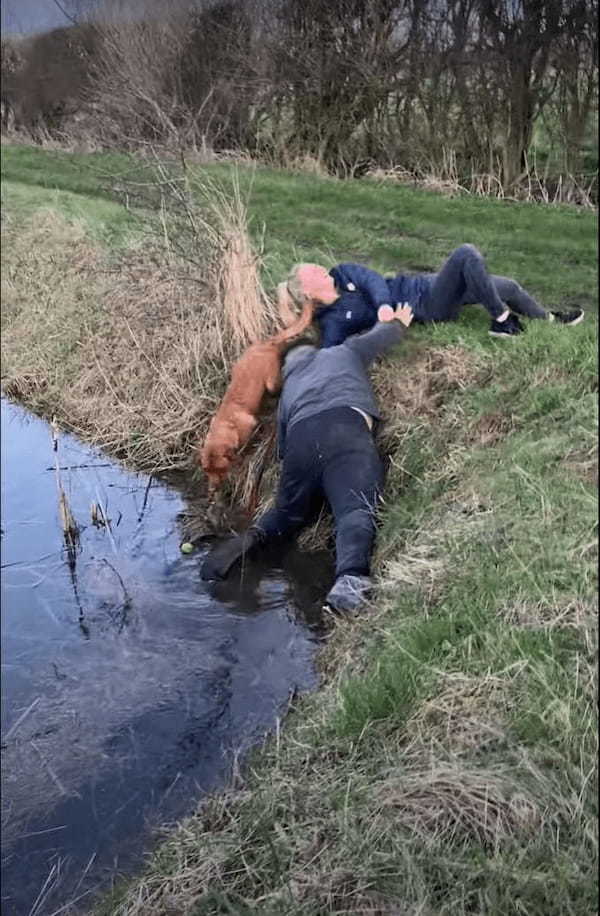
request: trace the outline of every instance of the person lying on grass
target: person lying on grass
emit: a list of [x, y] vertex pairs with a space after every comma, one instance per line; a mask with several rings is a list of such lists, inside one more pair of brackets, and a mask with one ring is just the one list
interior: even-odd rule
[[402, 274], [387, 279], [365, 266], [351, 263], [340, 264], [329, 271], [320, 265], [306, 264], [296, 265], [291, 271], [286, 284], [280, 284], [278, 290], [280, 311], [286, 324], [295, 318], [291, 305], [302, 306], [309, 292], [314, 296], [315, 287], [320, 286], [320, 301], [329, 307], [320, 309], [316, 319], [320, 330], [322, 347], [336, 346], [344, 341], [348, 335], [366, 330], [374, 324], [379, 306], [408, 302], [413, 311], [415, 322], [439, 322], [455, 320], [464, 304], [482, 304], [491, 316], [490, 334], [499, 338], [511, 338], [526, 330], [514, 312], [529, 318], [553, 321], [562, 325], [575, 325], [583, 320], [584, 312], [580, 307], [566, 312], [548, 311], [540, 305], [513, 279], [489, 274], [481, 254], [474, 245], [464, 244], [454, 250], [438, 273]]
[[376, 325], [366, 333], [349, 337], [343, 344], [326, 349], [302, 344], [289, 351], [284, 360], [282, 373], [283, 381], [278, 411], [278, 453], [283, 462], [281, 477], [274, 507], [261, 516], [247, 531], [217, 545], [204, 561], [201, 575], [204, 580], [224, 579], [235, 563], [251, 550], [267, 543], [291, 537], [314, 519], [325, 497], [333, 513], [336, 530], [336, 579], [326, 598], [328, 608], [339, 611], [355, 611], [365, 601], [371, 588], [370, 561], [375, 532], [375, 513], [384, 477], [383, 463], [373, 437], [373, 428], [380, 416], [367, 370], [375, 359], [401, 340], [413, 317], [411, 308], [405, 304], [395, 312], [389, 305], [378, 309]]

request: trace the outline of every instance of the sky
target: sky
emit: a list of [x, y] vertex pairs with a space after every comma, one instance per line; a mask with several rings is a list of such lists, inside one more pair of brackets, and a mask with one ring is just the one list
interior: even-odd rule
[[1, 26], [3, 36], [16, 33], [25, 34], [42, 31], [69, 24], [67, 20], [52, 0], [3, 0], [1, 7]]
[[[151, 9], [158, 13], [165, 8], [165, 0], [55, 0], [1, 0], [1, 20], [3, 36], [18, 34], [25, 35], [47, 31], [54, 28], [72, 25], [72, 20], [61, 12], [61, 7], [71, 15], [79, 10], [81, 20], [85, 20], [87, 14], [93, 14], [100, 10], [121, 20], [147, 14]], [[167, 0], [166, 4], [167, 8], [175, 6], [175, 0]]]
[[[54, 0], [2, 0], [2, 35], [9, 35], [17, 33], [27, 35], [33, 32], [44, 32], [48, 29], [53, 29], [63, 25], [70, 25], [69, 21], [60, 11]], [[69, 0], [58, 0], [68, 10], [70, 6]]]

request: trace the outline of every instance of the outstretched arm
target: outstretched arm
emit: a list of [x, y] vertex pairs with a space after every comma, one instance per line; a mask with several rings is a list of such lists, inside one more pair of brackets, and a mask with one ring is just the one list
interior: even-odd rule
[[412, 309], [406, 304], [395, 312], [390, 306], [383, 305], [378, 312], [378, 321], [368, 332], [348, 338], [343, 346], [348, 347], [358, 354], [364, 364], [368, 366], [379, 356], [383, 354], [402, 339], [413, 318]]

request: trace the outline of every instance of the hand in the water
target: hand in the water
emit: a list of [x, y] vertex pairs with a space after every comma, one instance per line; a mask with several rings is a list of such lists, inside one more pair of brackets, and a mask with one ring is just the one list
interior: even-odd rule
[[225, 578], [234, 564], [240, 560], [244, 554], [248, 553], [259, 541], [259, 533], [251, 529], [241, 535], [237, 535], [213, 547], [202, 565], [201, 576], [202, 580], [219, 580]]

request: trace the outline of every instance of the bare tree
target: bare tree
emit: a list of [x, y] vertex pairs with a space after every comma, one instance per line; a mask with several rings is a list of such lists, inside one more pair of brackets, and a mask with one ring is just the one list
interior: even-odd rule
[[333, 167], [349, 154], [356, 131], [368, 126], [373, 114], [389, 97], [397, 59], [402, 49], [398, 44], [395, 27], [402, 4], [388, 0], [337, 0], [328, 4], [315, 0], [290, 0], [279, 7], [277, 42], [273, 49], [277, 104], [288, 112], [286, 144], [293, 151], [311, 154]]
[[499, 88], [498, 103], [505, 112], [501, 148], [504, 184], [508, 188], [514, 185], [527, 169], [526, 157], [531, 143], [535, 121], [554, 90], [554, 80], [549, 73], [553, 47], [565, 25], [564, 7], [569, 0], [478, 0], [481, 35], [480, 53], [487, 55], [496, 77], [496, 84]]
[[95, 57], [95, 30], [92, 26], [82, 25], [77, 27], [56, 29], [29, 39], [26, 44], [27, 51], [24, 64], [16, 76], [16, 90], [18, 97], [16, 112], [18, 123], [33, 133], [60, 130], [62, 121], [81, 106], [90, 71], [90, 61]]
[[487, 172], [506, 190], [517, 186], [526, 169], [536, 123], [546, 111], [566, 170], [574, 174], [581, 170], [584, 139], [597, 104], [597, 0], [329, 0], [176, 0], [168, 5], [156, 0], [57, 0], [64, 12], [77, 25], [53, 32], [28, 46], [15, 94], [31, 125], [40, 120], [54, 126], [73, 105], [86, 105], [94, 131], [109, 145], [125, 146], [161, 142], [182, 147], [202, 143], [217, 149], [243, 149], [284, 161], [308, 155], [338, 174], [354, 173], [368, 163], [441, 173], [451, 161], [455, 179], [468, 182]]
[[565, 14], [565, 27], [560, 35], [554, 65], [558, 75], [558, 84], [553, 106], [560, 128], [565, 170], [568, 175], [575, 176], [582, 170], [582, 148], [586, 130], [595, 105], [597, 113], [598, 81], [598, 0], [577, 0]]

